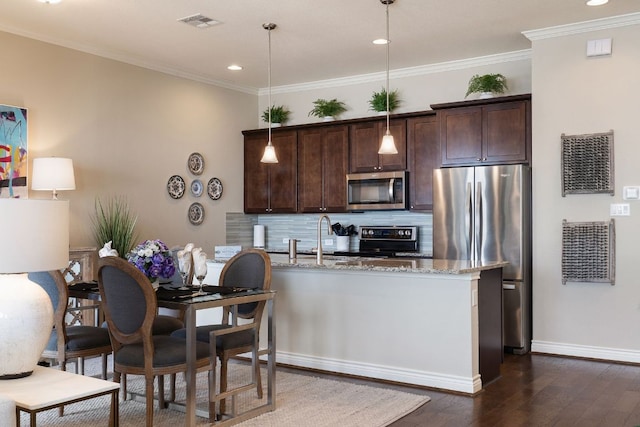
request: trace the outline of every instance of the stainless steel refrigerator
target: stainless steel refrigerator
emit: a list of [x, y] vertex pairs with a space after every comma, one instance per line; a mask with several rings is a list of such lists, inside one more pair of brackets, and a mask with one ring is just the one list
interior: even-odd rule
[[508, 261], [509, 265], [503, 269], [503, 338], [505, 349], [521, 355], [530, 351], [531, 333], [531, 168], [523, 165], [499, 165], [495, 166], [444, 168], [434, 170], [433, 195], [433, 258], [487, 261]]

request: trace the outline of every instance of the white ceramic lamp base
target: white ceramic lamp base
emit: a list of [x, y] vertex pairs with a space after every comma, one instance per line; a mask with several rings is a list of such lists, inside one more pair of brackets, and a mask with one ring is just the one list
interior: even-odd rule
[[50, 336], [53, 325], [53, 308], [50, 298], [43, 288], [29, 280], [26, 274], [0, 274], [0, 380], [25, 377], [31, 374], [38, 362]]

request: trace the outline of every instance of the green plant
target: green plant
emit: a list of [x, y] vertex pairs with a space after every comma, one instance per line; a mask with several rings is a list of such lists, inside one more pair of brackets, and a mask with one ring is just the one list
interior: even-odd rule
[[344, 103], [334, 98], [330, 100], [320, 99], [313, 101], [314, 107], [309, 113], [309, 116], [315, 116], [320, 118], [327, 117], [335, 117], [347, 110]]
[[[371, 99], [368, 101], [370, 106], [370, 110], [381, 112], [387, 112], [387, 93], [385, 87], [379, 92], [374, 92]], [[389, 92], [389, 110], [390, 112], [396, 109], [400, 102], [398, 95], [398, 91], [394, 90]]]
[[[271, 123], [286, 123], [288, 120], [290, 112], [285, 106], [275, 106], [275, 105], [271, 107]], [[262, 117], [263, 121], [267, 123], [269, 122], [269, 109], [267, 109], [263, 112]]]
[[501, 74], [492, 74], [478, 75], [476, 74], [470, 78], [468, 89], [465, 97], [472, 93], [490, 92], [493, 93], [504, 93], [504, 91], [508, 89], [505, 77]]
[[110, 197], [104, 204], [99, 198], [96, 198], [94, 206], [95, 212], [92, 218], [93, 228], [93, 235], [97, 244], [101, 247], [110, 240], [112, 243], [111, 247], [117, 251], [120, 257], [125, 258], [134, 246], [137, 236], [134, 231], [137, 220], [137, 216], [132, 213], [127, 199], [121, 196]]

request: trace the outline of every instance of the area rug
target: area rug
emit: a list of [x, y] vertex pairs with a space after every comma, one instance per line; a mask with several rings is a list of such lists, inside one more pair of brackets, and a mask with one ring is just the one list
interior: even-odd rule
[[[314, 377], [306, 374], [297, 374], [278, 370], [276, 376], [276, 410], [239, 424], [243, 427], [334, 427], [380, 427], [388, 425], [416, 409], [430, 400], [428, 396], [397, 391], [385, 388]], [[37, 425], [42, 427], [53, 426], [78, 427], [108, 425], [109, 397], [101, 397], [65, 406], [64, 417], [59, 417], [57, 408], [37, 414]], [[136, 427], [145, 424], [145, 404], [136, 400], [120, 400], [120, 425], [124, 427]], [[184, 413], [169, 409], [158, 410], [156, 405], [154, 412], [154, 426], [171, 426], [184, 425]], [[229, 364], [229, 380], [245, 381], [250, 376], [250, 364], [240, 362]], [[246, 393], [238, 400], [239, 409], [264, 404], [267, 394], [265, 389], [263, 401], [258, 399], [255, 390]], [[197, 388], [198, 404], [207, 405], [207, 373], [200, 373], [197, 378]], [[144, 392], [144, 383], [142, 377], [128, 376], [128, 391]], [[100, 369], [99, 359], [93, 359], [86, 362], [86, 374], [97, 374]], [[181, 376], [177, 376], [177, 401], [183, 401], [185, 394], [185, 384]], [[210, 425], [207, 419], [197, 417], [197, 426]], [[28, 418], [22, 414], [22, 425], [28, 425]], [[266, 371], [262, 371], [262, 378], [266, 388]], [[67, 369], [72, 370], [72, 364]]]

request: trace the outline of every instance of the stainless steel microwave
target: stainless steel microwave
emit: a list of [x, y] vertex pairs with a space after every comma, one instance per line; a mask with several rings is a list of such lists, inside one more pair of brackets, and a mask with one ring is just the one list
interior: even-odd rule
[[375, 172], [369, 173], [347, 174], [346, 178], [347, 182], [347, 210], [403, 210], [407, 208], [407, 171], [395, 171], [393, 172]]

